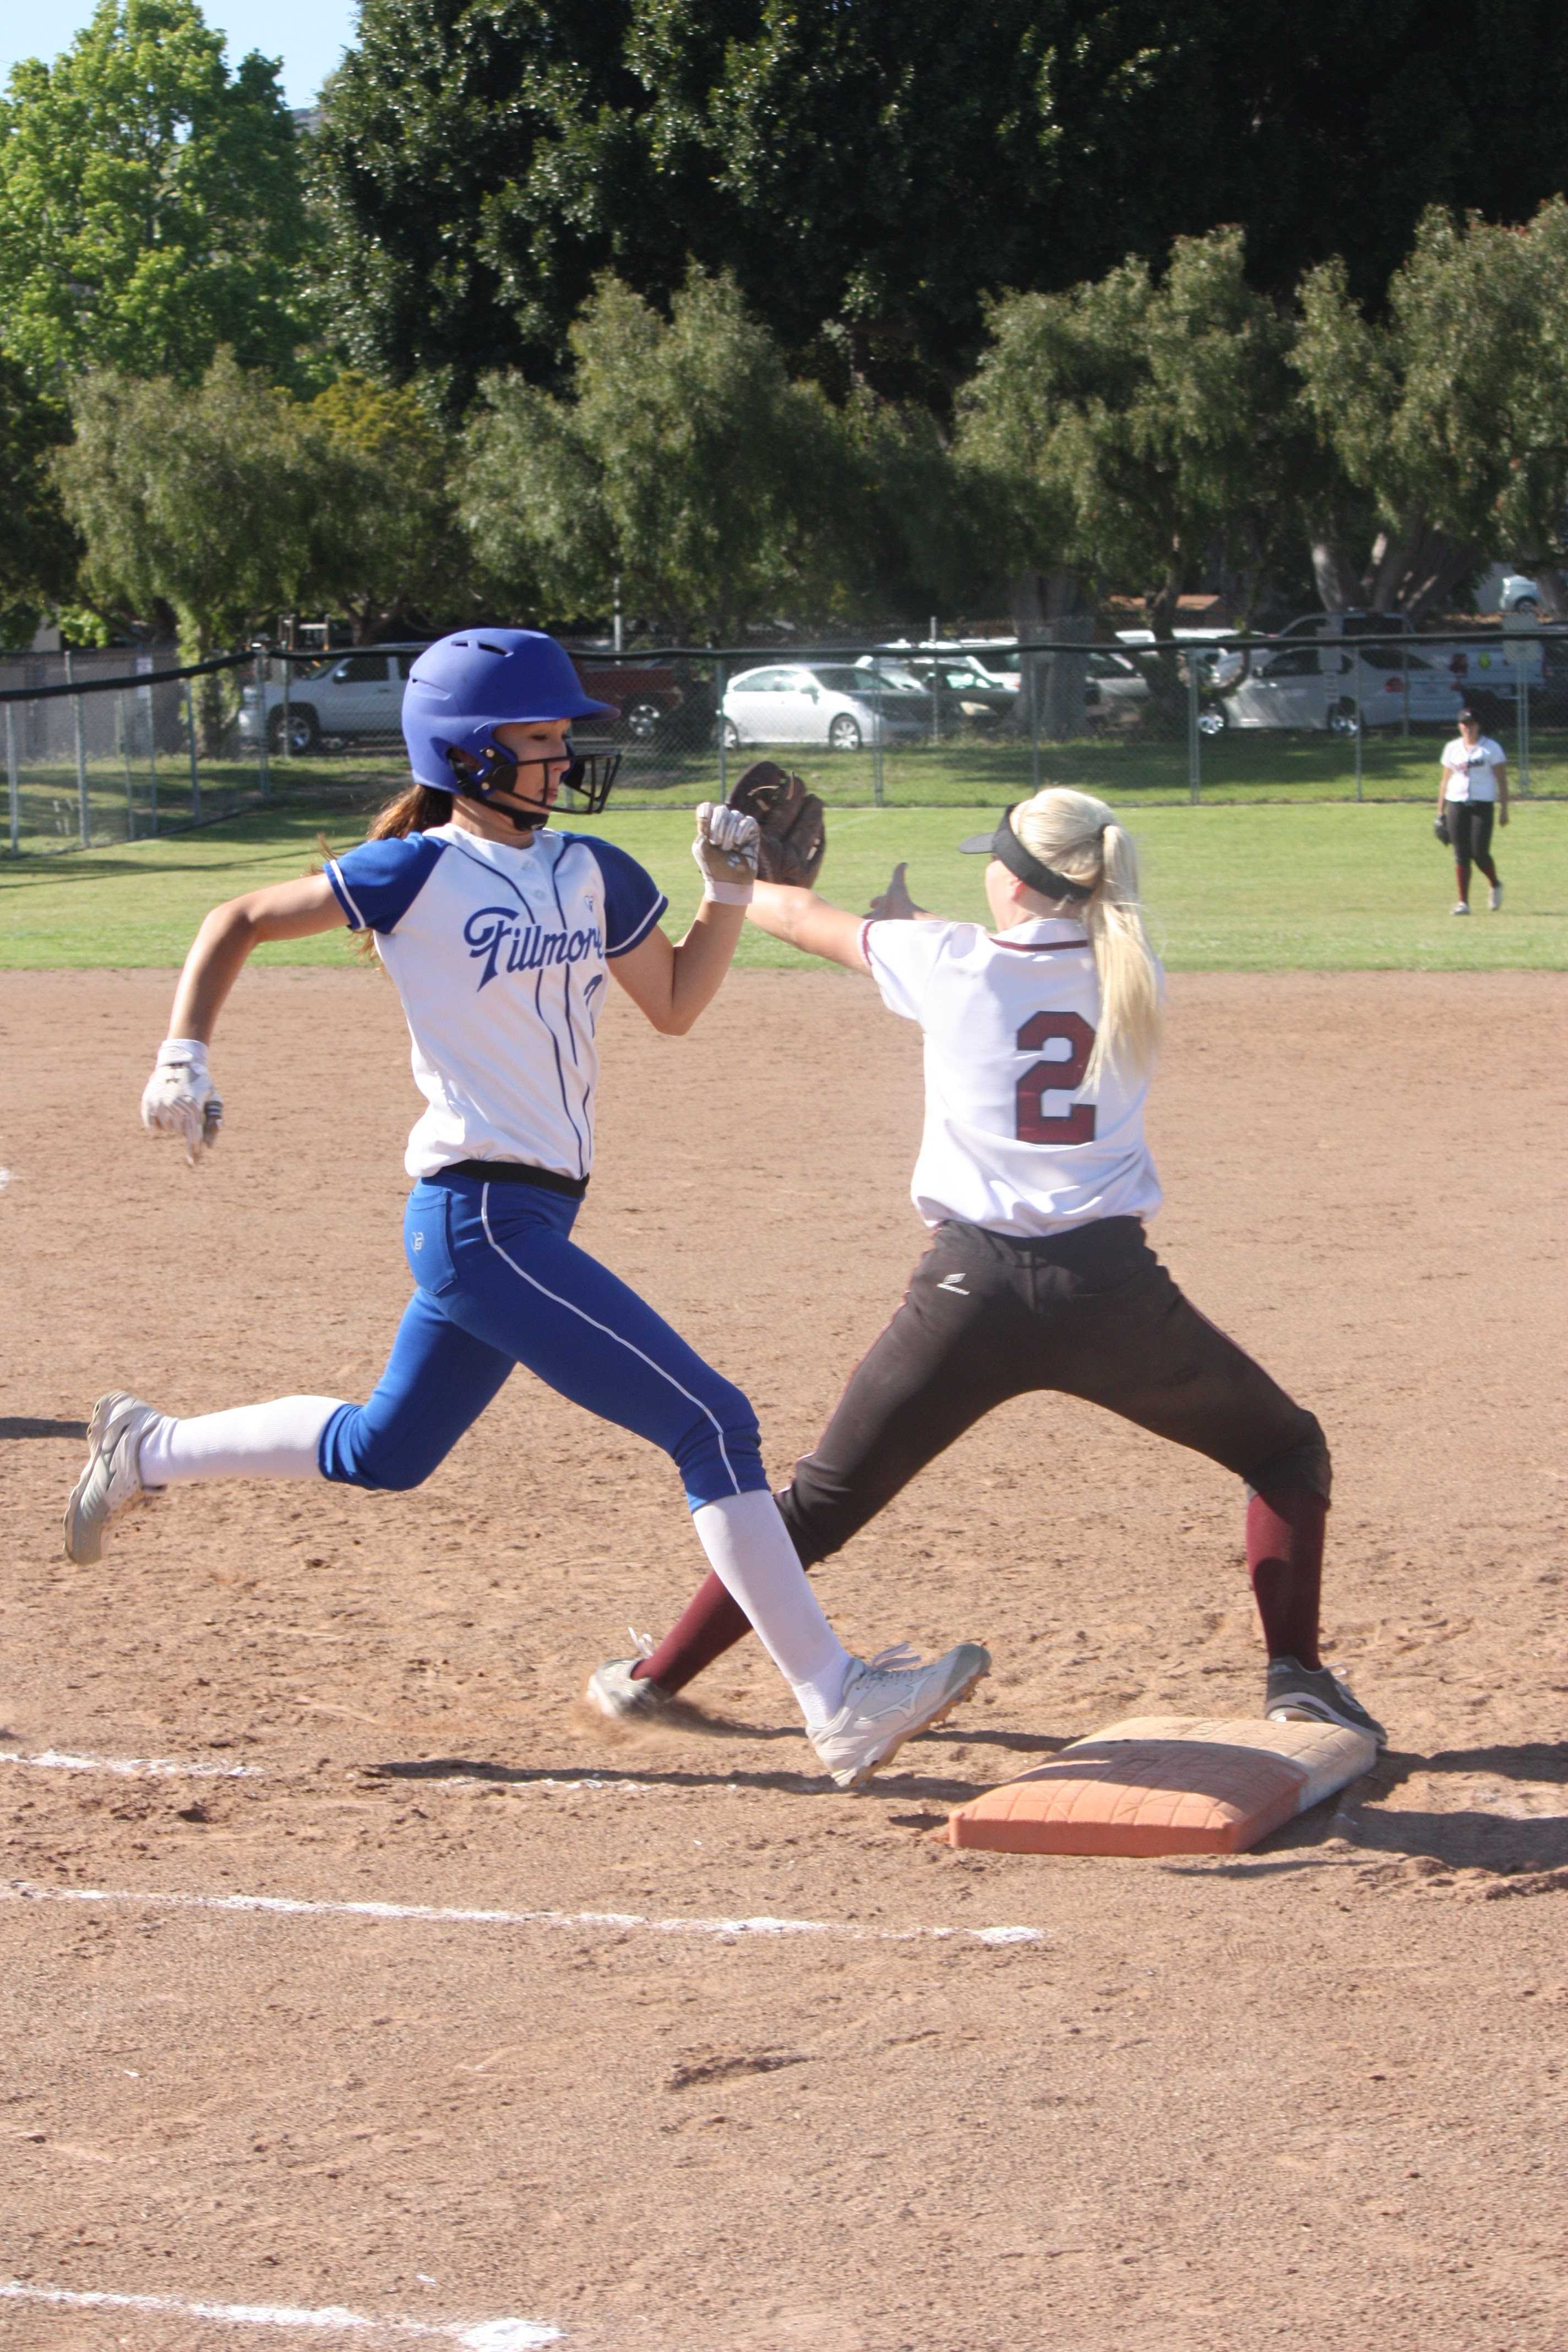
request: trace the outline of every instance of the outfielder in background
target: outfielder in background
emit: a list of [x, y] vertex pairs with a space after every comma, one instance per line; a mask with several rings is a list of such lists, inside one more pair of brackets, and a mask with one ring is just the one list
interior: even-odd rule
[[[1159, 1034], [1163, 979], [1144, 931], [1133, 845], [1105, 803], [1079, 792], [1050, 788], [1005, 814], [994, 832], [963, 844], [990, 853], [984, 883], [995, 929], [918, 917], [898, 875], [879, 912], [915, 919], [863, 920], [803, 888], [759, 884], [751, 916], [770, 935], [874, 979], [889, 1009], [924, 1033], [925, 1122], [911, 1192], [932, 1238], [897, 1313], [857, 1369], [817, 1444], [778, 1500], [804, 1566], [833, 1555], [938, 1454], [991, 1410], [1020, 1393], [1052, 1389], [1080, 1397], [1218, 1462], [1247, 1482], [1246, 1551], [1268, 1653], [1264, 1712], [1384, 1732], [1320, 1657], [1318, 1615], [1331, 1463], [1319, 1422], [1189, 1303], [1147, 1244], [1143, 1227], [1163, 1197], [1143, 1135], [1143, 1106]], [[669, 1634], [643, 1656], [602, 1664], [587, 1685], [590, 1703], [616, 1719], [652, 1717], [747, 1631], [744, 1617], [711, 1577]]]
[[1458, 896], [1453, 910], [1456, 916], [1468, 916], [1472, 865], [1479, 866], [1489, 884], [1489, 911], [1497, 912], [1502, 906], [1502, 884], [1490, 853], [1493, 821], [1506, 827], [1509, 818], [1506, 756], [1499, 741], [1484, 732], [1479, 714], [1467, 705], [1458, 714], [1459, 733], [1442, 751], [1436, 830], [1453, 849]]
[[66, 1550], [76, 1562], [96, 1561], [110, 1517], [148, 1491], [226, 1476], [322, 1479], [375, 1490], [412, 1488], [426, 1478], [521, 1363], [562, 1394], [667, 1450], [679, 1469], [702, 1550], [794, 1690], [816, 1753], [839, 1785], [851, 1788], [970, 1690], [990, 1664], [983, 1649], [964, 1644], [925, 1667], [850, 1658], [823, 1617], [767, 1486], [752, 1407], [632, 1291], [570, 1240], [592, 1164], [596, 1023], [611, 976], [661, 1033], [684, 1034], [713, 997], [731, 961], [756, 875], [756, 822], [729, 808], [699, 808], [693, 853], [703, 876], [703, 904], [679, 945], [659, 928], [667, 902], [642, 866], [616, 845], [547, 824], [556, 803], [601, 810], [619, 762], [574, 754], [570, 723], [614, 709], [586, 697], [565, 650], [541, 633], [479, 628], [438, 641], [412, 668], [402, 717], [415, 780], [360, 845], [315, 876], [238, 898], [207, 916], [187, 959], [142, 1111], [149, 1127], [184, 1136], [193, 1161], [222, 1121], [205, 1058], [217, 1014], [255, 945], [342, 927], [368, 931], [401, 996], [426, 1109], [409, 1137], [405, 1248], [416, 1286], [380, 1383], [365, 1406], [304, 1394], [183, 1420], [118, 1391], [100, 1398], [90, 1420], [89, 1461], [65, 1513]]

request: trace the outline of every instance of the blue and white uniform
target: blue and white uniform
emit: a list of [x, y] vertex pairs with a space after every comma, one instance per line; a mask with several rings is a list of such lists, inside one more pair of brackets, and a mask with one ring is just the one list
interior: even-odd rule
[[633, 1292], [569, 1240], [592, 1165], [597, 1025], [611, 962], [648, 937], [668, 904], [649, 874], [623, 849], [584, 835], [542, 829], [527, 845], [500, 843], [449, 823], [427, 832], [366, 843], [325, 867], [350, 929], [367, 929], [399, 992], [412, 1041], [412, 1070], [427, 1106], [410, 1135], [405, 1165], [416, 1181], [405, 1212], [405, 1249], [416, 1285], [382, 1381], [365, 1406], [339, 1406], [321, 1433], [318, 1463], [326, 1477], [378, 1490], [420, 1485], [521, 1363], [561, 1393], [664, 1448], [680, 1469], [690, 1507], [765, 1486], [755, 1418], [743, 1394], [719, 1376]]
[[411, 1133], [405, 1163], [411, 1177], [426, 1178], [457, 1160], [494, 1159], [528, 1163], [584, 1181], [590, 1172], [597, 1057], [595, 1034], [611, 961], [640, 944], [665, 912], [667, 901], [645, 869], [619, 847], [584, 835], [542, 830], [527, 847], [497, 842], [450, 823], [425, 833], [370, 842], [327, 864], [326, 876], [352, 929], [368, 929], [400, 995], [412, 1038], [413, 1074], [429, 1106]]

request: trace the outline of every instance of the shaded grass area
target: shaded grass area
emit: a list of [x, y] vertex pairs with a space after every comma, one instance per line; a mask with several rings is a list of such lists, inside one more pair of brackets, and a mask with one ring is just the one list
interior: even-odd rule
[[[1508, 890], [1504, 912], [1452, 918], [1452, 870], [1423, 809], [1407, 806], [1131, 806], [1125, 812], [1143, 850], [1146, 897], [1156, 941], [1173, 969], [1468, 969], [1568, 968], [1568, 804], [1526, 803], [1495, 844]], [[304, 873], [318, 856], [320, 834], [340, 851], [361, 837], [363, 810], [342, 804], [332, 814], [292, 800], [188, 833], [54, 859], [0, 863], [0, 963], [9, 968], [170, 966], [179, 963], [205, 912], [222, 899]], [[899, 859], [908, 859], [916, 897], [940, 913], [981, 918], [983, 860], [960, 855], [957, 841], [994, 821], [1000, 796], [954, 808], [844, 809], [832, 819], [824, 893], [840, 904], [862, 908]], [[669, 927], [683, 928], [699, 899], [689, 811], [617, 809], [591, 826], [643, 860], [670, 897]], [[261, 962], [346, 967], [347, 937], [336, 933], [260, 950]], [[761, 966], [792, 963], [791, 953], [748, 928], [739, 961]]]

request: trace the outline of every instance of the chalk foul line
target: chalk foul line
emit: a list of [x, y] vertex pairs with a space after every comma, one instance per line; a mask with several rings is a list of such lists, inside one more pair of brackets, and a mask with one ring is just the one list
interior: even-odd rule
[[725, 1939], [753, 1937], [833, 1937], [848, 1940], [974, 1942], [992, 1947], [1044, 1943], [1044, 1931], [1030, 1926], [1004, 1926], [973, 1928], [942, 1926], [884, 1927], [852, 1922], [758, 1916], [655, 1918], [640, 1915], [545, 1909], [523, 1911], [399, 1904], [386, 1901], [313, 1900], [275, 1895], [43, 1886], [25, 1881], [0, 1885], [0, 1899], [137, 1906], [294, 1916], [315, 1916], [521, 1928], [531, 1927], [703, 1936]]
[[222, 1779], [262, 1776], [262, 1768], [242, 1764], [159, 1759], [121, 1759], [74, 1755], [51, 1748], [34, 1755], [16, 1750], [0, 1750], [0, 1764], [22, 1768], [145, 1778]]
[[544, 2324], [503, 2317], [476, 2324], [429, 2322], [402, 2317], [379, 2317], [336, 2306], [316, 2307], [212, 2303], [163, 2295], [76, 2290], [14, 2280], [0, 2280], [0, 2299], [37, 2302], [82, 2309], [121, 2310], [203, 2319], [223, 2324], [341, 2334], [353, 2333], [440, 2340], [464, 2347], [464, 2352], [527, 2352], [563, 2341], [563, 2331]]

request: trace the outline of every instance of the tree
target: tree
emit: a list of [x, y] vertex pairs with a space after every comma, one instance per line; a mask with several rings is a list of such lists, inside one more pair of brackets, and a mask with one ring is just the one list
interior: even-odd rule
[[676, 297], [668, 323], [618, 279], [602, 279], [572, 331], [572, 394], [553, 396], [513, 375], [486, 380], [483, 406], [470, 427], [459, 499], [465, 527], [488, 561], [558, 616], [606, 612], [618, 578], [623, 604], [679, 637], [710, 635], [730, 643], [750, 623], [779, 608], [824, 614], [846, 599], [844, 522], [858, 487], [847, 436], [819, 392], [791, 383], [775, 341], [747, 311], [733, 283], [695, 272]]
[[[557, 379], [568, 329], [608, 254], [576, 226], [574, 198], [557, 184], [562, 150], [586, 141], [608, 170], [604, 127], [634, 110], [639, 92], [621, 59], [626, 0], [363, 0], [358, 41], [327, 87], [313, 163], [327, 233], [327, 306], [353, 364], [401, 380], [419, 373], [441, 383], [456, 413], [466, 407], [483, 372], [523, 368], [535, 377]], [[618, 201], [640, 203], [642, 194], [617, 184]]]
[[475, 583], [468, 542], [456, 516], [447, 476], [453, 438], [421, 393], [413, 387], [391, 388], [352, 372], [336, 379], [311, 402], [302, 420], [316, 486], [312, 502], [309, 576], [303, 592], [314, 602], [352, 616], [357, 642], [367, 643], [405, 625], [409, 614], [447, 615], [474, 610]]
[[942, 0], [363, 0], [360, 42], [328, 93], [319, 159], [335, 270], [332, 304], [357, 362], [402, 375], [437, 373], [458, 407], [483, 372], [510, 369], [558, 390], [566, 329], [603, 270], [665, 308], [692, 260], [735, 283], [792, 357], [840, 398], [857, 370], [884, 395], [944, 405], [983, 346], [986, 298], [1005, 290], [1053, 292], [1229, 221], [1247, 221], [1252, 284], [1282, 299], [1306, 267], [1342, 252], [1356, 300], [1375, 306], [1428, 203], [1517, 218], [1568, 181], [1568, 24], [1552, 0], [1458, 0], [1437, 11], [1415, 0], [1321, 0], [1310, 11], [1279, 0], [996, 0], [957, 19]]
[[[176, 614], [183, 656], [195, 662], [243, 639], [250, 626], [296, 604], [311, 562], [311, 524], [321, 488], [315, 453], [297, 404], [220, 351], [197, 386], [96, 371], [80, 377], [71, 394], [75, 439], [55, 460], [67, 512], [86, 543], [83, 578], [89, 593], [137, 614], [164, 602]], [[218, 749], [223, 700], [215, 684], [204, 692], [204, 725], [209, 754]]]
[[1430, 212], [1422, 219], [1412, 252], [1392, 279], [1386, 316], [1369, 320], [1353, 303], [1343, 263], [1332, 260], [1307, 275], [1301, 292], [1302, 324], [1294, 356], [1308, 409], [1349, 485], [1370, 507], [1370, 545], [1356, 551], [1342, 509], [1328, 503], [1314, 515], [1313, 551], [1321, 593], [1330, 609], [1352, 603], [1418, 615], [1438, 604], [1497, 548], [1547, 568], [1563, 563], [1568, 498], [1568, 204], [1553, 199], [1523, 231]]
[[306, 226], [290, 117], [277, 85], [277, 65], [251, 53], [232, 76], [224, 62], [222, 36], [207, 28], [194, 0], [101, 0], [89, 25], [52, 67], [35, 58], [16, 66], [0, 113], [0, 341], [41, 383], [89, 365], [195, 383], [222, 343], [232, 347], [240, 363], [285, 373], [304, 331]]
[[0, 478], [7, 484], [4, 525], [0, 531], [0, 647], [26, 646], [45, 615], [72, 595], [81, 549], [66, 516], [50, 465], [51, 453], [69, 431], [66, 414], [35, 391], [16, 363], [0, 353]]
[[1298, 480], [1312, 459], [1286, 361], [1289, 327], [1276, 307], [1247, 284], [1241, 232], [1225, 228], [1202, 238], [1177, 240], [1163, 280], [1137, 258], [1066, 294], [1013, 296], [992, 310], [990, 344], [960, 402], [960, 453], [1009, 494], [1014, 560], [1026, 569], [1066, 565], [1096, 589], [1146, 593], [1156, 636], [1171, 635], [1179, 593], [1220, 551], [1248, 578], [1259, 579], [1297, 516]]

